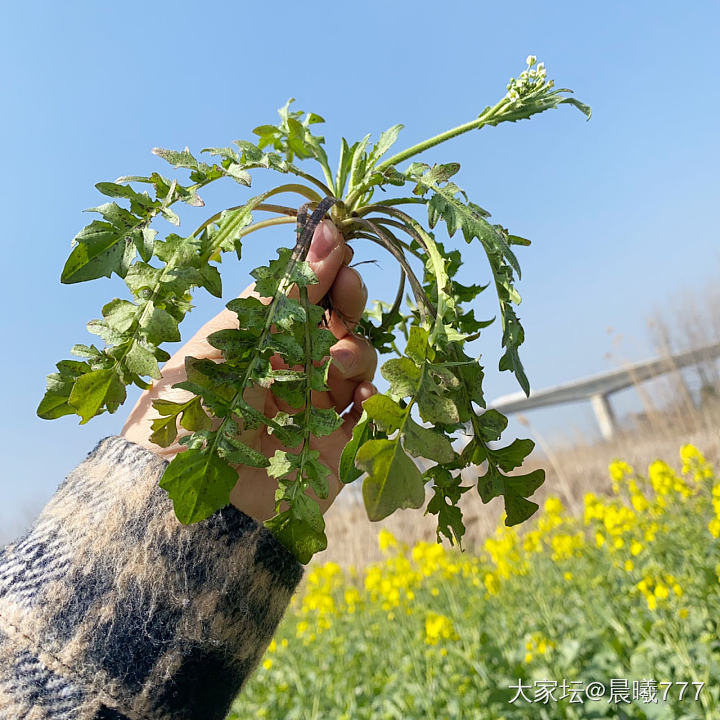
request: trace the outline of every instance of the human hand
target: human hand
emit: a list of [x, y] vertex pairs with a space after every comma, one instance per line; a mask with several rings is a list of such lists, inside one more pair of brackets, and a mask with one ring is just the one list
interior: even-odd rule
[[[368, 340], [351, 333], [364, 309], [367, 299], [367, 290], [358, 271], [347, 266], [352, 257], [352, 251], [332, 223], [326, 220], [316, 228], [306, 259], [317, 276], [318, 284], [308, 286], [309, 301], [316, 304], [328, 292], [334, 308], [328, 319], [328, 326], [338, 340], [330, 351], [332, 362], [328, 377], [328, 392], [312, 391], [312, 405], [322, 408], [334, 407], [339, 414], [350, 406], [339, 429], [324, 438], [312, 438], [310, 447], [320, 451], [320, 460], [330, 468], [328, 497], [320, 500], [309, 490], [323, 512], [327, 510], [343, 486], [337, 475], [340, 456], [362, 412], [362, 402], [377, 392], [371, 382], [377, 366], [377, 353]], [[173, 389], [172, 385], [186, 380], [185, 356], [222, 361], [222, 353], [207, 342], [207, 337], [218, 330], [237, 327], [237, 316], [227, 308], [207, 323], [166, 362], [162, 369], [162, 378], [140, 396], [121, 432], [124, 437], [169, 460], [185, 448], [177, 440], [191, 432], [179, 426], [177, 439], [168, 447], [163, 448], [150, 442], [152, 420], [159, 417], [151, 402], [159, 398], [178, 402], [188, 401], [192, 395], [187, 390]], [[237, 508], [261, 522], [275, 515], [275, 494], [277, 480], [268, 476], [265, 469], [236, 465], [240, 477], [230, 494], [230, 501]], [[246, 400], [270, 418], [280, 411], [292, 411], [289, 407], [265, 388], [256, 386], [247, 391]], [[269, 457], [284, 446], [262, 426], [241, 434], [241, 441]], [[287, 367], [278, 355], [270, 360], [274, 368]], [[258, 296], [250, 285], [239, 297]], [[213, 428], [221, 422], [213, 417]]]

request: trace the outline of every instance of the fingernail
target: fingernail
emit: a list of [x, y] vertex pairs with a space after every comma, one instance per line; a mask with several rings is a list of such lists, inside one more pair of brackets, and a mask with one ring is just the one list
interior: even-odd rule
[[332, 362], [337, 367], [341, 374], [347, 377], [350, 375], [355, 364], [355, 354], [353, 351], [346, 348], [340, 348], [335, 351], [331, 351]]
[[314, 234], [307, 256], [307, 261], [318, 261], [328, 257], [333, 250], [339, 245], [342, 239], [339, 233], [330, 221], [324, 220], [319, 225]]

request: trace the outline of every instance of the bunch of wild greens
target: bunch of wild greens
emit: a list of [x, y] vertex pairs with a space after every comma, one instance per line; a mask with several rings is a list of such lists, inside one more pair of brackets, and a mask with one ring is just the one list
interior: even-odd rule
[[[239, 260], [244, 236], [273, 224], [292, 223], [298, 227], [295, 248], [279, 248], [277, 258], [252, 271], [259, 296], [231, 300], [226, 306], [238, 316], [238, 328], [211, 333], [207, 341], [222, 352], [223, 362], [187, 357], [187, 380], [177, 385], [193, 394], [185, 403], [156, 400], [152, 442], [165, 448], [178, 438], [178, 423], [190, 433], [179, 440], [188, 447], [171, 461], [159, 483], [171, 496], [178, 519], [184, 523], [200, 521], [227, 504], [241, 465], [264, 468], [278, 483], [276, 515], [265, 523], [303, 563], [326, 546], [322, 513], [307, 491], [327, 498], [329, 471], [309, 442], [338, 430], [342, 418], [333, 410], [311, 405], [311, 390], [326, 390], [333, 334], [321, 326], [326, 307], [309, 303], [307, 287], [318, 281], [305, 259], [315, 226], [328, 214], [348, 242], [363, 238], [382, 246], [400, 263], [396, 300], [364, 315], [359, 327], [381, 353], [396, 354], [380, 368], [390, 390], [365, 401], [363, 415], [341, 457], [340, 479], [348, 484], [366, 473], [362, 490], [369, 518], [378, 521], [400, 508], [423, 506], [428, 481], [435, 492], [425, 511], [437, 515], [439, 533], [459, 544], [464, 530], [458, 499], [468, 488], [461, 485], [460, 470], [471, 465], [487, 465], [476, 485], [484, 503], [502, 494], [509, 526], [526, 520], [538, 506], [527, 498], [544, 482], [543, 471], [511, 475], [533, 448], [531, 440], [516, 440], [504, 448], [493, 447], [508, 422], [497, 410], [483, 411], [482, 366], [463, 349], [488, 323], [477, 320], [469, 305], [486, 286], [461, 284], [453, 278], [462, 262], [459, 250], [447, 251], [431, 231], [443, 220], [450, 238], [460, 229], [467, 244], [478, 240], [486, 254], [499, 302], [504, 353], [498, 368], [513, 372], [526, 394], [530, 389], [518, 353], [524, 333], [513, 306], [521, 301], [514, 284], [521, 271], [511, 246], [530, 244], [495, 223], [451, 179], [461, 167], [457, 164], [402, 163], [463, 132], [525, 118], [569, 102], [590, 117], [590, 109], [547, 80], [544, 66], [531, 56], [519, 78], [510, 80], [505, 97], [471, 121], [388, 157], [402, 126], [392, 126], [372, 144], [369, 135], [351, 145], [343, 138], [336, 172], [332, 173], [321, 137], [313, 134], [313, 125], [324, 121], [317, 115], [282, 107], [279, 124], [256, 127], [257, 142], [235, 141], [234, 147], [205, 149], [217, 161], [201, 162], [188, 151], [153, 151], [175, 167], [190, 170], [190, 185], [158, 175], [126, 177], [96, 184], [101, 193], [115, 199], [94, 209], [101, 216], [79, 232], [61, 275], [62, 283], [74, 283], [116, 274], [125, 280], [133, 300], [113, 298], [87, 327], [104, 341], [105, 347], [74, 345], [71, 352], [82, 359], [60, 361], [37, 411], [44, 419], [77, 413], [83, 423], [106, 411], [114, 413], [126, 398], [126, 386], [133, 383], [143, 388], [162, 376], [158, 364], [170, 358], [161, 344], [180, 340], [179, 324], [191, 307], [191, 289], [201, 287], [221, 298], [220, 255], [235, 251]], [[190, 235], [171, 233], [160, 239], [152, 224], [159, 217], [179, 226], [175, 203], [204, 206], [198, 191], [222, 177], [248, 187], [254, 170], [272, 170], [294, 179], [205, 220]], [[245, 399], [251, 386], [264, 387], [297, 411], [268, 417]], [[268, 458], [239, 439], [242, 432], [263, 425], [286, 447]], [[400, 208], [406, 205], [426, 205], [428, 228]], [[301, 198], [290, 207], [267, 202], [279, 193]], [[472, 435], [461, 453], [451, 443], [460, 430]], [[321, 170], [320, 178], [297, 166], [301, 160], [314, 161]], [[397, 188], [397, 196], [374, 201], [375, 190]], [[436, 462], [423, 473], [413, 458]], [[288, 367], [274, 370], [272, 356], [279, 356]], [[403, 308], [406, 282], [413, 296]], [[270, 213], [270, 219], [255, 221], [257, 212]], [[395, 340], [402, 336], [405, 348], [399, 351]], [[296, 285], [298, 300], [287, 294]]]

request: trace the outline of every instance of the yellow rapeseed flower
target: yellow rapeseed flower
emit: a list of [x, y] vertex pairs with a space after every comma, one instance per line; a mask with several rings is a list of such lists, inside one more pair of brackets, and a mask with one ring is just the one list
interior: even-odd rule
[[[658, 460], [650, 464], [648, 471], [650, 481], [655, 492], [659, 500], [672, 492], [678, 493], [684, 498], [689, 497], [692, 493], [690, 488], [681, 477], [679, 477], [671, 467], [663, 461]], [[664, 506], [664, 502], [659, 504]]]
[[525, 644], [526, 653], [525, 656], [525, 662], [530, 663], [535, 655], [546, 655], [550, 650], [556, 648], [555, 643], [540, 632], [536, 632], [532, 632]]
[[457, 639], [451, 619], [446, 616], [435, 612], [431, 612], [427, 614], [425, 621], [425, 643], [435, 645], [442, 639]]
[[552, 558], [555, 563], [565, 560], [578, 554], [584, 545], [584, 538], [583, 533], [579, 532], [574, 534], [559, 533], [551, 538]]
[[714, 475], [712, 468], [698, 448], [689, 444], [682, 447], [680, 451], [680, 457], [683, 464], [682, 469], [682, 474], [688, 474], [692, 472], [696, 483], [706, 479], [712, 479]]
[[615, 460], [609, 464], [609, 473], [611, 478], [613, 493], [617, 495], [619, 492], [623, 481], [634, 474], [634, 469], [626, 462], [619, 460]]
[[642, 513], [646, 511], [650, 504], [646, 497], [642, 494], [638, 492], [631, 494], [631, 502], [635, 511], [638, 513]]
[[389, 531], [384, 528], [380, 530], [378, 537], [378, 542], [379, 548], [382, 552], [386, 552], [391, 549], [397, 548], [398, 545], [397, 540], [393, 534]]
[[500, 585], [497, 576], [493, 573], [489, 572], [484, 575], [484, 584], [487, 591], [490, 595], [494, 595], [498, 593]]
[[544, 509], [547, 514], [555, 514], [559, 515], [564, 511], [564, 507], [562, 502], [559, 498], [555, 497], [549, 497], [546, 501], [544, 505]]

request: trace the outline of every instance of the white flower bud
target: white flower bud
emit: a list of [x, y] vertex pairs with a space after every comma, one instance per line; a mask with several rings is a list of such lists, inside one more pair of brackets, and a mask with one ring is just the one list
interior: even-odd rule
[[526, 64], [531, 67], [537, 62], [537, 57], [533, 55], [529, 55], [526, 60]]

